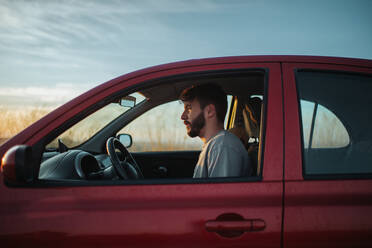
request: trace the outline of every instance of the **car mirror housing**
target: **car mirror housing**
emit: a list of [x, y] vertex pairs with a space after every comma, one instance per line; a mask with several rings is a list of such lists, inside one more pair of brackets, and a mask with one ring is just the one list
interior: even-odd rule
[[33, 180], [32, 157], [32, 147], [25, 145], [18, 145], [9, 149], [5, 154], [2, 159], [1, 164], [1, 172], [3, 173], [5, 182], [13, 184], [17, 184], [28, 183]]
[[122, 98], [121, 98], [119, 103], [120, 103], [121, 106], [126, 107], [133, 108], [135, 106], [136, 102], [136, 98], [132, 96], [127, 96]]
[[122, 144], [127, 148], [131, 147], [132, 145], [132, 136], [129, 134], [119, 134], [117, 137]]

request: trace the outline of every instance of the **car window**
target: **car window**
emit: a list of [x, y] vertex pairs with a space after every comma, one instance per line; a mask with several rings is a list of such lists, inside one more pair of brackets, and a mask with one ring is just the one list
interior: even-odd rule
[[303, 142], [304, 148], [338, 148], [347, 146], [350, 142], [349, 135], [345, 127], [335, 114], [325, 107], [317, 103], [301, 100], [301, 112], [302, 118], [303, 138]]
[[[191, 138], [187, 135], [184, 123], [181, 119], [181, 115], [184, 110], [184, 106], [182, 102], [177, 100], [160, 105], [146, 112], [134, 120], [117, 133], [120, 134], [126, 133], [131, 135], [133, 140], [133, 145], [127, 149], [131, 152], [169, 151], [201, 150], [203, 142], [198, 137], [194, 138]], [[232, 97], [228, 95], [228, 108], [227, 113], [229, 112], [231, 99]], [[228, 115], [226, 115], [225, 122], [225, 126], [226, 126]]]
[[372, 81], [370, 76], [342, 73], [321, 72], [307, 71], [299, 71], [296, 76], [298, 92], [300, 100], [300, 107], [302, 119], [302, 135], [304, 159], [304, 174], [309, 176], [316, 175], [350, 175], [372, 173], [372, 131], [370, 127], [372, 124], [372, 120], [369, 109], [372, 104], [372, 98], [369, 96], [372, 91]]
[[[89, 139], [109, 123], [116, 118], [132, 108], [123, 106], [118, 103], [111, 103], [98, 110], [74, 125], [68, 129], [47, 145], [46, 148], [58, 148], [58, 140], [61, 140], [66, 146], [70, 148], [78, 146]], [[138, 93], [134, 93], [129, 96], [133, 96], [136, 100], [135, 104], [139, 104], [146, 99]]]
[[[192, 138], [187, 135], [187, 129], [181, 116], [184, 111], [184, 104], [177, 98], [182, 90], [191, 86], [191, 81], [188, 77], [183, 80], [161, 84], [145, 84], [135, 90], [145, 98], [142, 102], [135, 97], [138, 104], [133, 106], [134, 94], [126, 95], [122, 92], [117, 92], [110, 98], [106, 98], [107, 103], [111, 102], [74, 125], [58, 136], [42, 154], [39, 175], [40, 180], [78, 179], [87, 180], [103, 179], [110, 185], [112, 180], [123, 179], [171, 179], [172, 184], [177, 179], [193, 179], [194, 169], [199, 159], [199, 155], [203, 145], [202, 140], [198, 137]], [[264, 96], [265, 73], [256, 70], [247, 72], [235, 71], [225, 76], [218, 74], [218, 83], [227, 94], [228, 107], [224, 122], [226, 129], [239, 138], [243, 143], [242, 150], [245, 155], [244, 147], [249, 152], [247, 163], [251, 163], [250, 175], [254, 176], [254, 180], [262, 180], [255, 175], [260, 175], [258, 170], [261, 143], [259, 134], [261, 117], [262, 101], [266, 97], [254, 97], [257, 101], [253, 101], [250, 96]], [[236, 113], [237, 118], [233, 118], [233, 109], [230, 105], [234, 97], [242, 100]], [[209, 83], [214, 78], [213, 77], [199, 78], [199, 84]], [[123, 162], [129, 160], [127, 167], [130, 171], [127, 176]], [[253, 142], [243, 142], [250, 138], [250, 133], [256, 137]], [[236, 123], [239, 118], [241, 125], [230, 125], [234, 119]], [[99, 108], [102, 102], [98, 102], [93, 106]], [[129, 154], [123, 146], [128, 145]], [[251, 179], [246, 173], [242, 177]], [[234, 128], [241, 133], [232, 132]]]

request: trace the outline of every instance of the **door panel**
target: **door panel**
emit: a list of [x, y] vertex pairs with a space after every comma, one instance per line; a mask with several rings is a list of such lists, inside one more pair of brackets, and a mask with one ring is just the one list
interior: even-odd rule
[[285, 247], [327, 247], [371, 247], [371, 241], [372, 197], [372, 184], [370, 180], [350, 180], [342, 182], [337, 182], [333, 180], [323, 181], [295, 182], [296, 181], [287, 182], [285, 188], [285, 217], [284, 226], [285, 234], [284, 239]]
[[192, 178], [195, 165], [197, 162], [200, 151], [176, 151], [172, 152], [152, 152], [132, 153], [132, 155], [141, 169], [145, 178], [145, 179], [162, 178]]
[[[65, 182], [49, 182], [34, 188], [11, 188], [0, 185], [0, 242], [3, 246], [22, 247], [30, 244], [34, 246], [85, 247], [99, 246], [110, 247], [222, 247], [281, 247], [282, 231], [283, 179], [283, 118], [281, 69], [279, 63], [231, 63], [222, 65], [217, 64], [200, 67], [194, 66], [191, 71], [222, 69], [265, 68], [268, 74], [264, 77], [268, 80], [266, 91], [263, 123], [261, 135], [264, 139], [261, 143], [261, 177], [248, 178], [191, 179], [185, 183], [170, 184], [166, 179], [158, 180], [157, 184], [149, 184], [154, 182], [141, 181], [139, 186], [134, 181], [122, 182], [92, 182], [92, 186], [70, 186]], [[159, 159], [157, 157], [145, 156], [138, 156], [139, 160]], [[181, 157], [176, 157], [176, 162]]]
[[[245, 245], [256, 247], [280, 247], [281, 209], [281, 196], [282, 186], [280, 182], [249, 182], [245, 183], [226, 183], [175, 185], [104, 186], [98, 187], [66, 187], [58, 189], [39, 189], [16, 191], [2, 187], [1, 195], [8, 199], [11, 193], [14, 201], [5, 203], [1, 202], [2, 210], [1, 214], [2, 226], [9, 227], [1, 230], [0, 239], [2, 246], [22, 247], [31, 244], [38, 246], [50, 246], [58, 244], [59, 247], [89, 247], [93, 246], [118, 247], [126, 246], [149, 247], [238, 247]], [[209, 221], [216, 220], [218, 216], [228, 213], [238, 214], [247, 220], [262, 220], [264, 224], [264, 229], [244, 233], [240, 236], [232, 238], [223, 237], [214, 232], [208, 232], [206, 226]], [[13, 222], [22, 222], [21, 227], [14, 228]], [[19, 207], [11, 209], [11, 205]], [[25, 192], [29, 193], [24, 197]]]
[[[336, 73], [340, 78], [335, 83], [336, 87], [332, 90], [322, 91], [320, 95], [337, 93], [337, 89], [342, 91], [341, 83], [343, 79], [340, 73], [346, 73], [347, 77], [356, 74], [370, 75], [372, 69], [322, 64], [283, 64], [283, 70], [285, 129], [285, 169], [284, 228], [284, 247], [372, 247], [372, 181], [369, 175], [345, 174], [345, 170], [353, 171], [352, 167], [358, 164], [360, 159], [350, 160], [341, 158], [358, 154], [366, 157], [366, 151], [357, 150], [358, 146], [354, 146], [357, 140], [353, 135], [353, 126], [346, 125], [351, 135], [351, 144], [342, 148], [304, 150], [310, 158], [302, 156], [301, 124], [299, 102], [295, 78], [295, 71], [306, 69], [317, 71]], [[345, 112], [339, 111], [336, 105], [330, 105], [329, 97], [318, 103], [328, 106], [342, 120], [347, 120], [349, 113], [356, 113], [360, 116], [368, 116], [361, 110], [347, 103]], [[345, 99], [339, 95], [335, 97], [339, 102], [354, 103], [356, 95], [348, 91], [349, 98]], [[308, 163], [315, 163], [312, 170], [307, 170], [308, 176], [304, 172], [304, 160]], [[310, 173], [318, 173], [323, 170], [329, 174], [314, 176], [309, 177]], [[331, 168], [338, 169], [343, 173], [330, 175]], [[344, 122], [347, 124], [359, 122], [354, 118], [349, 118], [352, 120]], [[318, 93], [314, 85], [309, 92]], [[352, 82], [352, 88], [356, 86], [356, 82]], [[360, 112], [351, 111], [356, 109]], [[329, 81], [321, 84], [330, 83]]]

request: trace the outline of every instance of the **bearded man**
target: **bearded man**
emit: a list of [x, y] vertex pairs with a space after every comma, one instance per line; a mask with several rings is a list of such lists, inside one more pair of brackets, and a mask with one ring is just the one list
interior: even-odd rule
[[179, 98], [184, 104], [184, 111], [180, 117], [184, 122], [188, 135], [193, 138], [197, 136], [202, 140], [204, 144], [197, 163], [194, 170], [193, 178], [224, 177], [233, 177], [248, 176], [251, 172], [252, 167], [248, 155], [247, 151], [241, 141], [233, 134], [224, 130], [224, 121], [227, 109], [227, 97], [224, 91], [216, 84], [202, 84], [204, 85], [193, 86], [184, 90]]

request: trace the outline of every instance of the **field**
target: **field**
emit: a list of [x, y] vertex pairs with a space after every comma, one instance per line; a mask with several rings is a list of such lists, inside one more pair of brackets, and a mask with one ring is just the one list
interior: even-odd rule
[[4, 143], [8, 139], [12, 137], [30, 125], [44, 116], [52, 110], [51, 108], [43, 107], [12, 107], [0, 106], [0, 111], [2, 119], [0, 126], [0, 144]]
[[[186, 135], [185, 128], [180, 118], [183, 106], [175, 102], [166, 104], [162, 105], [150, 111], [132, 122], [119, 133], [127, 133], [131, 135], [133, 139], [133, 145], [129, 150], [133, 152], [154, 151], [191, 150], [200, 150], [201, 143], [199, 138], [191, 139]], [[328, 110], [320, 106], [316, 120], [312, 148], [343, 147], [349, 144], [350, 140], [346, 129], [336, 116]], [[53, 108], [43, 107], [10, 107], [0, 106], [0, 111], [2, 118], [0, 125], [0, 144], [1, 144], [51, 111]], [[103, 111], [98, 111], [84, 121], [71, 128], [59, 136], [68, 147], [73, 147], [78, 145], [92, 136], [95, 132], [108, 123], [107, 120], [111, 120], [113, 115], [118, 116], [124, 111], [120, 106], [108, 105], [108, 109], [103, 108]], [[302, 116], [304, 120], [303, 128], [305, 141], [305, 148], [308, 147], [313, 104], [302, 102]], [[57, 146], [57, 139], [47, 146]]]
[[[123, 129], [120, 133], [127, 133], [131, 135], [133, 139], [133, 145], [129, 150], [133, 152], [154, 151], [196, 150], [201, 150], [201, 141], [198, 139], [192, 139], [186, 135], [185, 127], [179, 117], [181, 110], [179, 105], [177, 109], [168, 105], [164, 105], [145, 114]], [[50, 112], [52, 108], [39, 107], [17, 108], [0, 107], [0, 111], [3, 117], [3, 120], [0, 127], [0, 144], [1, 144]], [[108, 120], [113, 118], [109, 116], [117, 116], [121, 114], [123, 110], [114, 105], [108, 105], [107, 109], [103, 109], [102, 111], [98, 111], [85, 120], [77, 124], [59, 136], [68, 147], [73, 147], [78, 145], [92, 136], [95, 132], [108, 123]], [[48, 147], [57, 147], [57, 139], [48, 145]], [[165, 110], [169, 117], [164, 118]]]

